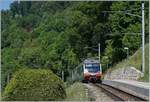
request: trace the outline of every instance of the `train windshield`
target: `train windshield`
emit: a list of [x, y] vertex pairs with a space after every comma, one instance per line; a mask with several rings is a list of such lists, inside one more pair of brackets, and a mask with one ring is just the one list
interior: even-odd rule
[[98, 63], [94, 63], [92, 64], [86, 64], [86, 67], [85, 68], [89, 71], [87, 72], [95, 73], [99, 71], [100, 71], [100, 67]]

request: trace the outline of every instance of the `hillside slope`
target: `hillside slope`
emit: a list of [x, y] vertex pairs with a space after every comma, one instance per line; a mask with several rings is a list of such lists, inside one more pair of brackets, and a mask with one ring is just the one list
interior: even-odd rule
[[[111, 68], [107, 70], [109, 71], [106, 72], [111, 72], [116, 69], [119, 68], [130, 67], [134, 67], [139, 70], [141, 71], [142, 61], [142, 57], [141, 48], [137, 50], [134, 55], [130, 56], [128, 61], [127, 59], [126, 61], [126, 59], [117, 64]], [[144, 77], [140, 78], [139, 80], [148, 82], [149, 80], [149, 52], [148, 54], [149, 50], [149, 44], [146, 44], [145, 49], [145, 72]]]

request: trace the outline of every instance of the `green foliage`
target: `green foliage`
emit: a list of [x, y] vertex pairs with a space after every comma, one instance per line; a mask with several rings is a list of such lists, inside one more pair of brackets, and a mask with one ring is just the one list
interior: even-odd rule
[[109, 40], [105, 43], [107, 43], [107, 47], [106, 47], [104, 55], [108, 57], [109, 61], [113, 60], [112, 59], [113, 53], [112, 42], [113, 41]]
[[103, 69], [103, 72], [107, 70], [106, 68], [109, 67], [108, 65], [112, 64], [113, 54], [112, 42], [113, 41], [109, 40], [105, 42], [107, 43], [107, 45], [105, 49], [105, 52], [103, 58], [102, 56], [102, 61], [101, 61]]
[[41, 48], [37, 48], [31, 47], [33, 48], [26, 48], [22, 49], [20, 54], [19, 59], [20, 64], [25, 66], [29, 68], [39, 68], [43, 66], [44, 64], [44, 59], [42, 59], [42, 53], [40, 49]]
[[3, 95], [3, 100], [8, 101], [43, 101], [58, 101], [63, 100], [66, 96], [66, 95], [63, 83], [60, 79], [60, 78], [55, 75], [52, 71], [48, 70], [38, 69], [40, 70], [34, 69], [22, 69], [18, 71], [13, 75], [13, 77], [9, 83], [6, 87], [4, 92]]
[[[113, 64], [116, 63], [121, 60], [125, 58], [125, 51], [123, 49], [124, 47], [128, 47], [131, 55], [140, 47], [141, 43], [141, 35], [139, 35], [141, 32], [141, 18], [137, 16], [133, 16], [136, 15], [141, 15], [141, 3], [140, 1], [134, 2], [133, 1], [129, 2], [120, 2], [116, 1], [118, 2], [113, 2], [111, 7], [110, 8], [111, 11], [117, 11], [115, 12], [111, 12], [109, 15], [109, 21], [108, 21], [110, 25], [112, 33], [113, 32], [114, 32], [113, 36], [111, 38], [112, 42], [113, 40], [112, 46], [114, 50], [113, 53], [113, 60], [112, 58]], [[149, 3], [145, 2], [145, 12], [149, 12], [147, 10], [148, 4]], [[147, 16], [147, 13], [144, 14]], [[119, 11], [121, 12], [118, 12]], [[125, 12], [122, 12], [123, 11]]]
[[136, 49], [137, 51], [137, 48], [139, 48], [141, 44], [141, 36], [139, 32], [136, 32], [141, 28], [141, 24], [136, 24], [132, 25], [133, 24], [129, 25], [129, 26], [126, 30], [126, 32], [135, 32], [135, 35], [134, 33], [130, 35], [128, 34], [125, 35], [122, 40], [123, 44], [123, 46], [127, 46], [131, 51], [130, 52], [131, 56], [133, 54]]
[[10, 81], [8, 80], [10, 79], [7, 79], [7, 76], [12, 74], [17, 68], [20, 68], [19, 62], [16, 60], [18, 60], [18, 56], [20, 52], [20, 49], [16, 48], [17, 49], [6, 48], [4, 50], [3, 48], [1, 52], [2, 56], [2, 58], [1, 65], [2, 63], [1, 74], [2, 72], [1, 76], [2, 88], [3, 89], [5, 85], [6, 87], [6, 82]]
[[22, 17], [19, 17], [18, 20], [18, 26], [23, 28], [27, 30], [26, 31], [30, 32], [31, 30], [32, 32], [33, 27], [37, 26], [38, 22], [36, 21], [40, 20], [38, 16], [31, 14], [30, 15]]

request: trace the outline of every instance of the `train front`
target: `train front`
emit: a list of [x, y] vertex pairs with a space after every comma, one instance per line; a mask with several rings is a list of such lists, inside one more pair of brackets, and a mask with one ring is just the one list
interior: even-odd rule
[[90, 82], [88, 81], [93, 82], [101, 82], [102, 70], [101, 72], [100, 64], [98, 60], [85, 60], [83, 66], [84, 72], [83, 70], [83, 75], [84, 79], [83, 82]]

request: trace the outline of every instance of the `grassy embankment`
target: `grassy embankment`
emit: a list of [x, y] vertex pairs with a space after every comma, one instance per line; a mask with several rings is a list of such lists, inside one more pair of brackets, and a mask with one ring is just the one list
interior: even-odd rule
[[[117, 64], [113, 67], [108, 70], [109, 71], [111, 71], [117, 68], [122, 68], [126, 66], [132, 66], [138, 69], [139, 70], [141, 70], [142, 56], [141, 48], [137, 50], [134, 55], [130, 56], [129, 59], [130, 60], [124, 60], [121, 62]], [[147, 82], [149, 81], [149, 44], [146, 44], [145, 49], [145, 72], [144, 77], [140, 78], [139, 80]]]
[[65, 101], [88, 101], [88, 96], [86, 94], [85, 88], [82, 84], [82, 83], [77, 82], [75, 83], [66, 89], [66, 91], [67, 97]]

